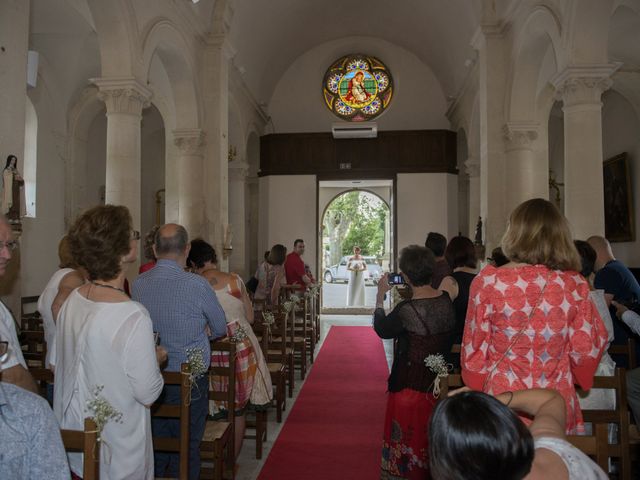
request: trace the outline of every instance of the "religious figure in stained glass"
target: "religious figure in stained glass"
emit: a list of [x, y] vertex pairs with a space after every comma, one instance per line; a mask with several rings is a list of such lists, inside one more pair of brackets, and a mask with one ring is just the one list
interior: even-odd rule
[[325, 102], [328, 108], [341, 119], [349, 121], [362, 121], [372, 119], [384, 111], [392, 100], [393, 88], [391, 74], [383, 63], [375, 57], [363, 55], [348, 55], [338, 60], [328, 69], [323, 82], [323, 93]]

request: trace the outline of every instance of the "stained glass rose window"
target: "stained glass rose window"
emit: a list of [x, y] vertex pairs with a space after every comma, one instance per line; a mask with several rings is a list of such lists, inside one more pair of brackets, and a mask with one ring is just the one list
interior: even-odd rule
[[323, 94], [326, 105], [334, 114], [343, 120], [350, 121], [364, 121], [372, 119], [379, 115], [388, 107], [393, 95], [393, 83], [391, 74], [387, 68], [381, 61], [374, 57], [358, 54], [352, 54], [339, 59], [331, 65], [324, 76], [323, 87]]

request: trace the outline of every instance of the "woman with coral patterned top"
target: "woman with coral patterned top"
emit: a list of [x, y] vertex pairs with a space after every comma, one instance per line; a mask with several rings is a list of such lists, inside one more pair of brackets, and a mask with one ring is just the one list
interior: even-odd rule
[[499, 268], [487, 265], [472, 282], [461, 354], [462, 375], [465, 384], [473, 389], [496, 395], [503, 392], [536, 388], [549, 388], [557, 390], [563, 397], [567, 406], [566, 433], [580, 433], [584, 431], [582, 415], [576, 395], [574, 383], [587, 390], [591, 387], [596, 369], [607, 342], [607, 331], [594, 305], [590, 300], [588, 283], [579, 273], [581, 266], [580, 258], [572, 241], [568, 222], [552, 203], [542, 199], [532, 199], [521, 204], [512, 212], [507, 230], [502, 240], [502, 248], [511, 262]]

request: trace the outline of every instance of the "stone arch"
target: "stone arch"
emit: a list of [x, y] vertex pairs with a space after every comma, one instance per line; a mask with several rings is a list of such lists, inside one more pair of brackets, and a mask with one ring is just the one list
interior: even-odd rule
[[[556, 15], [548, 7], [538, 6], [531, 13], [525, 21], [520, 34], [516, 40], [514, 50], [515, 60], [510, 76], [507, 100], [505, 104], [507, 108], [506, 117], [509, 122], [530, 122], [535, 120], [535, 115], [540, 82], [550, 78], [562, 62], [559, 56], [561, 39], [561, 25]], [[545, 72], [545, 67], [549, 70], [549, 65], [544, 65], [545, 61], [552, 64], [552, 72]], [[541, 75], [548, 75], [546, 79], [540, 79]]]
[[129, 0], [112, 0], [108, 2], [101, 0], [87, 0], [88, 5], [99, 41], [102, 71], [102, 77], [141, 77], [142, 72], [141, 51], [138, 40], [139, 36], [135, 12]]
[[69, 161], [66, 168], [65, 191], [65, 228], [66, 230], [80, 212], [89, 206], [87, 199], [87, 189], [85, 180], [87, 175], [87, 147], [89, 132], [92, 122], [97, 116], [105, 111], [105, 104], [97, 98], [98, 89], [94, 86], [88, 86], [81, 91], [69, 110], [67, 115], [68, 149]]
[[169, 20], [161, 18], [150, 22], [144, 33], [142, 61], [144, 66], [144, 72], [143, 79], [148, 83], [153, 56], [157, 55], [169, 78], [175, 113], [175, 121], [165, 123], [174, 125], [176, 129], [191, 129], [198, 128], [201, 124], [201, 113], [198, 100], [199, 96], [197, 79], [194, 74], [196, 62], [191, 53], [192, 49], [183, 35]]

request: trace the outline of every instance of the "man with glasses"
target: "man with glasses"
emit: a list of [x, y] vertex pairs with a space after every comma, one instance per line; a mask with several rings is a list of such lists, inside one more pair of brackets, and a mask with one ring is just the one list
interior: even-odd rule
[[[0, 341], [7, 341], [7, 352], [3, 355], [4, 359], [0, 358], [2, 373], [2, 381], [13, 384], [35, 393], [38, 393], [37, 387], [32, 377], [27, 368], [17, 336], [15, 321], [11, 313], [4, 304], [0, 301]], [[17, 248], [17, 242], [14, 240], [12, 230], [5, 217], [0, 215], [0, 277], [4, 276], [12, 256], [12, 252]]]

